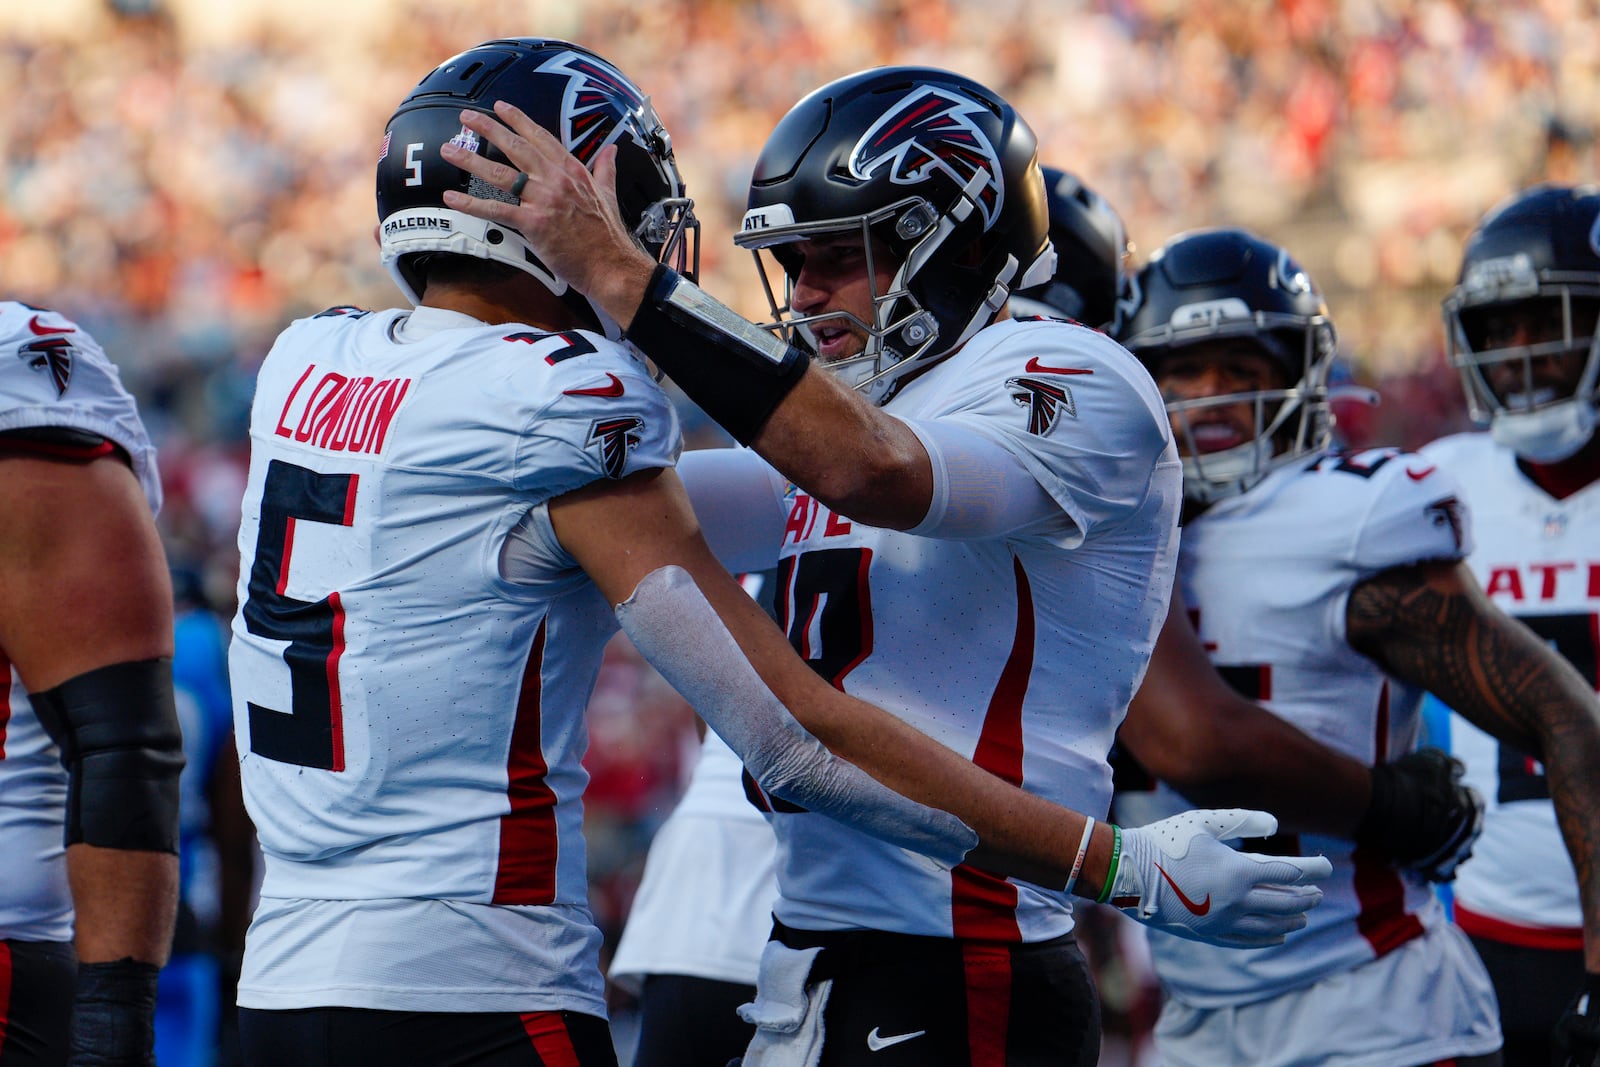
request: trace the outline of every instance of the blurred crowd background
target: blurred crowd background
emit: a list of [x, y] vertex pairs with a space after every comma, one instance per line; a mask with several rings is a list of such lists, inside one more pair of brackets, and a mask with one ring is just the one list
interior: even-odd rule
[[[1593, 180], [1600, 115], [1600, 5], [1594, 0], [917, 0], [346, 0], [53, 0], [49, 6], [6, 0], [0, 21], [0, 293], [64, 311], [90, 329], [118, 362], [159, 446], [168, 497], [161, 523], [189, 594], [225, 619], [233, 611], [237, 523], [254, 368], [287, 320], [340, 303], [386, 308], [402, 301], [376, 262], [372, 174], [386, 117], [414, 83], [446, 56], [495, 36], [556, 36], [580, 42], [611, 58], [649, 92], [670, 129], [703, 224], [703, 281], [747, 314], [763, 318], [766, 306], [747, 255], [731, 247], [753, 158], [773, 124], [800, 96], [827, 80], [873, 64], [924, 63], [959, 70], [1002, 91], [1040, 134], [1043, 161], [1076, 171], [1123, 213], [1139, 258], [1184, 228], [1242, 224], [1288, 246], [1326, 292], [1339, 332], [1342, 376], [1380, 390], [1380, 407], [1343, 406], [1340, 431], [1350, 443], [1415, 445], [1466, 426], [1458, 383], [1443, 361], [1437, 304], [1453, 280], [1463, 237], [1488, 206], [1536, 179]], [[590, 803], [596, 915], [611, 935], [620, 928], [650, 835], [673, 801], [693, 750], [692, 719], [676, 696], [619, 643], [596, 693]], [[715, 442], [716, 432], [688, 412], [695, 444]]]

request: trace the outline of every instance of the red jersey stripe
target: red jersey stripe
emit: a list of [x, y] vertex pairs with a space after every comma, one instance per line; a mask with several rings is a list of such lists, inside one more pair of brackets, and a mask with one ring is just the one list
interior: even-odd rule
[[1526, 948], [1551, 951], [1581, 951], [1583, 947], [1583, 930], [1578, 927], [1535, 927], [1499, 919], [1474, 911], [1457, 900], [1455, 904], [1455, 922], [1468, 935]]
[[536, 905], [551, 903], [555, 899], [558, 843], [555, 813], [556, 797], [545, 780], [549, 767], [542, 750], [541, 686], [542, 662], [548, 621], [542, 621], [534, 639], [522, 682], [508, 757], [507, 770], [510, 811], [500, 819], [499, 858], [493, 904]]
[[[1417, 916], [1405, 912], [1404, 883], [1387, 860], [1358, 848], [1352, 854], [1354, 888], [1360, 907], [1356, 920], [1358, 930], [1371, 946], [1376, 956], [1381, 957], [1424, 933]], [[1376, 717], [1374, 759], [1375, 765], [1387, 761], [1390, 712], [1389, 707], [1389, 687], [1387, 681], [1381, 686]]]
[[7, 758], [5, 750], [8, 726], [12, 711], [10, 704], [10, 698], [12, 686], [11, 664], [3, 649], [0, 649], [0, 760]]
[[[1022, 708], [1033, 663], [1035, 639], [1031, 586], [1020, 561], [1013, 558], [1017, 604], [1017, 619], [1013, 645], [990, 701], [972, 762], [1011, 784], [1021, 786], [1023, 772]], [[955, 938], [1008, 942], [1020, 941], [1021, 936], [1015, 913], [1018, 898], [1016, 888], [1005, 880], [963, 865], [952, 871], [952, 926]]]

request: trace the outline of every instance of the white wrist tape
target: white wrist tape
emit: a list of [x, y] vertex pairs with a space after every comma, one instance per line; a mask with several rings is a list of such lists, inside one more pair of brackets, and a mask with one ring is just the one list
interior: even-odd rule
[[834, 755], [802, 726], [761, 679], [689, 574], [680, 567], [666, 566], [649, 573], [614, 613], [633, 644], [735, 751], [764, 790], [816, 813], [828, 816], [904, 848], [922, 853], [953, 867], [979, 842], [976, 833], [950, 813], [917, 803], [885, 787], [856, 766]]

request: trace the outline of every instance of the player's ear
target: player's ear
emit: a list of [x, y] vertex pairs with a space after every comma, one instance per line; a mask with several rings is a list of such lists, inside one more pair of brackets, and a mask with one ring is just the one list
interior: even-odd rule
[[381, 247], [381, 224], [375, 223], [372, 232], [373, 234], [374, 242]]

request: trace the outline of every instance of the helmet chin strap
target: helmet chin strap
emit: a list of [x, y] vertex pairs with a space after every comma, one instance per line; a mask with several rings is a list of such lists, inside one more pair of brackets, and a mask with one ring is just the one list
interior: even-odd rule
[[1554, 463], [1569, 458], [1585, 446], [1594, 434], [1597, 423], [1596, 410], [1592, 399], [1575, 397], [1536, 411], [1522, 412], [1499, 409], [1493, 416], [1490, 429], [1493, 439], [1531, 462], [1545, 464]]

